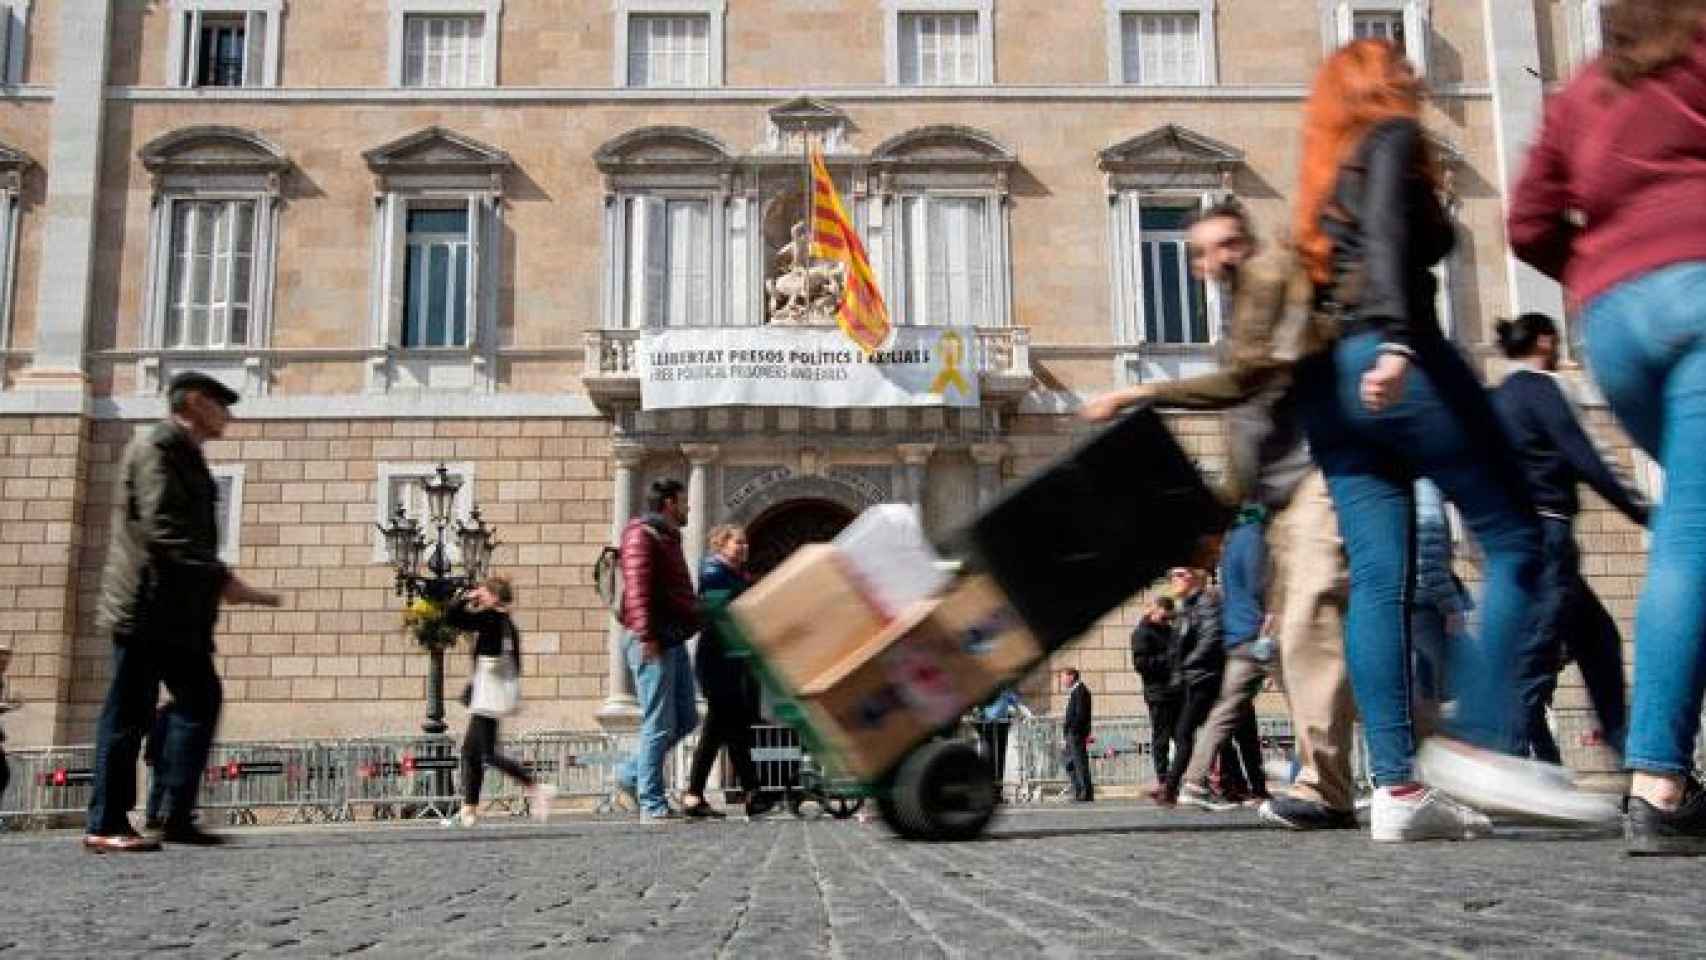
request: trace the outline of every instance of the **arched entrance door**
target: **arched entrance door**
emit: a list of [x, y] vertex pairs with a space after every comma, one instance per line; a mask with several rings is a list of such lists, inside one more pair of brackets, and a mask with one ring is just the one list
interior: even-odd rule
[[790, 500], [776, 505], [765, 511], [748, 525], [747, 532], [750, 545], [748, 569], [755, 578], [761, 578], [779, 565], [801, 546], [830, 541], [854, 519], [854, 513], [846, 507], [831, 500], [811, 498]]

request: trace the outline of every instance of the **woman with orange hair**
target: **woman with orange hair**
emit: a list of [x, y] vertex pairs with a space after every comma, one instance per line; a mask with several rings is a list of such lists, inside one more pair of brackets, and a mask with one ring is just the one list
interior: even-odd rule
[[[1340, 319], [1340, 337], [1297, 369], [1299, 405], [1314, 455], [1325, 473], [1341, 522], [1352, 576], [1345, 651], [1352, 684], [1364, 720], [1376, 790], [1371, 829], [1376, 841], [1473, 838], [1491, 832], [1490, 820], [1446, 795], [1480, 806], [1566, 819], [1599, 819], [1613, 813], [1562, 788], [1560, 778], [1513, 756], [1525, 750], [1516, 679], [1536, 667], [1531, 614], [1540, 562], [1540, 532], [1522, 473], [1480, 382], [1439, 329], [1431, 268], [1453, 247], [1455, 234], [1438, 200], [1439, 171], [1419, 124], [1421, 84], [1398, 50], [1384, 41], [1366, 40], [1341, 48], [1321, 67], [1305, 109], [1304, 157], [1292, 233], [1300, 256], [1314, 278], [1324, 309]], [[1412, 681], [1408, 616], [1415, 571], [1413, 481], [1431, 478], [1458, 507], [1486, 555], [1486, 585], [1480, 641], [1454, 650], [1449, 690], [1457, 704], [1452, 740], [1432, 741], [1418, 754], [1411, 705]]]

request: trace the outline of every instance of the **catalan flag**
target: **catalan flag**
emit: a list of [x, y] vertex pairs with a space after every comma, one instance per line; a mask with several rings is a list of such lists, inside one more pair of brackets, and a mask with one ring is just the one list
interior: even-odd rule
[[846, 286], [837, 317], [839, 325], [849, 338], [868, 354], [882, 348], [891, 339], [892, 327], [885, 303], [855, 225], [844, 209], [821, 154], [814, 146], [810, 151], [811, 176], [813, 187], [812, 238], [810, 253], [813, 258], [841, 263], [845, 268]]

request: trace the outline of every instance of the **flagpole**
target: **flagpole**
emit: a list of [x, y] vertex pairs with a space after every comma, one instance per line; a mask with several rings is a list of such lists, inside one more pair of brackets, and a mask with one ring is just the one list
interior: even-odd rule
[[803, 152], [803, 212], [808, 230], [808, 243], [802, 260], [799, 266], [809, 271], [812, 248], [815, 244], [815, 194], [811, 158], [810, 127], [802, 124], [801, 129]]

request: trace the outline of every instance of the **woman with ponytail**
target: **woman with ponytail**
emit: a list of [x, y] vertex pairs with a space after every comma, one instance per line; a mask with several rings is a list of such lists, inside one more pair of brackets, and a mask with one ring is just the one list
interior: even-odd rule
[[[1439, 172], [1419, 123], [1421, 85], [1401, 53], [1389, 43], [1366, 39], [1341, 48], [1321, 67], [1305, 109], [1304, 152], [1292, 234], [1318, 288], [1323, 313], [1339, 317], [1340, 337], [1298, 368], [1298, 400], [1314, 455], [1326, 475], [1343, 530], [1352, 580], [1345, 649], [1352, 686], [1365, 723], [1375, 790], [1371, 831], [1376, 841], [1474, 838], [1492, 832], [1489, 819], [1463, 803], [1569, 820], [1606, 818], [1613, 812], [1564, 788], [1540, 766], [1516, 759], [1526, 746], [1516, 679], [1536, 640], [1530, 625], [1540, 561], [1540, 535], [1526, 483], [1481, 384], [1438, 327], [1432, 267], [1450, 250], [1456, 238], [1438, 198]], [[1486, 556], [1481, 638], [1454, 651], [1449, 682], [1458, 702], [1451, 738], [1431, 741], [1418, 752], [1411, 706], [1412, 680], [1408, 610], [1415, 586], [1413, 481], [1430, 478], [1459, 509]]]
[[1654, 513], [1647, 578], [1637, 609], [1633, 703], [1624, 761], [1633, 772], [1626, 827], [1631, 854], [1706, 854], [1706, 791], [1691, 774], [1706, 682], [1706, 438], [1706, 0], [1620, 0], [1606, 10], [1606, 52], [1553, 97], [1511, 204], [1508, 234], [1517, 256], [1565, 283], [1585, 322], [1586, 357], [1603, 392], [1627, 433], [1666, 471], [1664, 501]]

